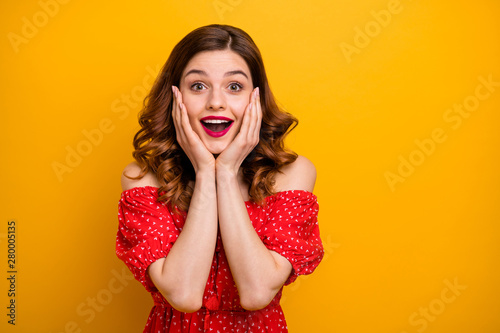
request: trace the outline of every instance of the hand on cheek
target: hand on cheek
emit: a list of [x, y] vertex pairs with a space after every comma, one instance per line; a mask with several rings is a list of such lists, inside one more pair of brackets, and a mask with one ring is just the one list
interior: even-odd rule
[[222, 172], [229, 172], [233, 175], [237, 174], [242, 162], [255, 147], [259, 141], [262, 117], [262, 113], [260, 101], [259, 89], [257, 86], [250, 95], [250, 100], [244, 112], [241, 126], [239, 132], [234, 139], [228, 146], [218, 157], [216, 160], [216, 167], [217, 173]]
[[215, 159], [205, 146], [197, 134], [193, 130], [190, 124], [186, 108], [182, 100], [182, 95], [178, 87], [172, 86], [173, 95], [173, 104], [172, 113], [173, 121], [176, 131], [176, 137], [178, 142], [190, 160], [196, 173], [202, 171], [213, 172], [215, 167]]

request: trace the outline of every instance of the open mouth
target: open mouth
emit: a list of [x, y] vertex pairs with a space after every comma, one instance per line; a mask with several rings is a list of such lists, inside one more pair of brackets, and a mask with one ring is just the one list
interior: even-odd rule
[[206, 133], [213, 137], [221, 137], [227, 133], [234, 122], [231, 119], [223, 117], [210, 116], [201, 119], [201, 123]]

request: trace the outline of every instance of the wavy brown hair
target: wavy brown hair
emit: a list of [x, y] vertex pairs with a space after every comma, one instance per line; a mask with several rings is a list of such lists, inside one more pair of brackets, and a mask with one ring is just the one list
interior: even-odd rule
[[226, 25], [208, 25], [194, 30], [182, 39], [174, 48], [144, 102], [143, 108], [139, 115], [140, 130], [134, 136], [133, 145], [135, 149], [133, 156], [141, 167], [141, 173], [133, 179], [140, 179], [149, 171], [155, 173], [160, 186], [158, 193], [166, 192], [157, 199], [166, 202], [172, 208], [187, 211], [193, 191], [190, 182], [195, 180], [195, 173], [190, 161], [176, 140], [176, 133], [172, 116], [173, 95], [171, 86], [179, 86], [181, 76], [190, 59], [200, 52], [230, 49], [240, 55], [246, 62], [250, 70], [254, 87], [259, 87], [261, 104], [263, 114], [259, 142], [241, 165], [244, 179], [249, 185], [249, 196], [252, 201], [261, 204], [267, 196], [275, 194], [274, 179], [280, 168], [296, 160], [298, 155], [284, 148], [284, 138], [297, 124], [297, 120], [290, 114], [281, 110], [277, 105], [269, 86], [262, 58], [259, 50], [249, 35], [239, 28]]

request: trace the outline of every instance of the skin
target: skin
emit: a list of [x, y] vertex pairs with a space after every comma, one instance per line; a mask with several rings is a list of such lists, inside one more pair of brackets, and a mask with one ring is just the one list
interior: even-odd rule
[[[240, 167], [242, 162], [258, 143], [262, 113], [258, 87], [254, 89], [249, 69], [245, 61], [232, 50], [201, 52], [193, 57], [184, 70], [179, 87], [172, 87], [175, 97], [172, 113], [176, 130], [177, 140], [193, 165], [196, 175], [194, 190], [184, 228], [167, 256], [151, 264], [148, 271], [153, 282], [171, 305], [181, 312], [193, 312], [200, 309], [213, 257], [218, 229], [220, 231], [224, 248], [239, 295], [242, 307], [248, 310], [262, 309], [269, 304], [291, 273], [292, 266], [284, 257], [273, 251], [268, 250], [261, 241], [252, 225], [247, 212], [245, 202], [249, 198], [247, 185], [243, 180]], [[313, 191], [316, 175], [314, 165], [301, 155], [295, 162], [284, 167], [276, 178], [276, 191], [293, 190]], [[234, 121], [233, 127], [222, 137], [215, 138], [208, 135], [203, 129], [200, 119], [210, 115], [224, 116]], [[124, 190], [140, 186], [159, 186], [154, 175], [150, 173], [138, 181], [122, 176], [122, 186]], [[140, 172], [140, 167], [132, 162], [123, 172], [133, 176]], [[190, 74], [191, 70], [204, 71]]]

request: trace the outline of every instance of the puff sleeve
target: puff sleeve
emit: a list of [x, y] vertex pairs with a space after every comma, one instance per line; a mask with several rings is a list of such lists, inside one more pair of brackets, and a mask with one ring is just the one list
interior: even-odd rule
[[278, 192], [268, 203], [268, 210], [265, 222], [261, 230], [260, 237], [267, 248], [276, 252], [283, 256], [291, 263], [293, 268], [291, 273], [284, 285], [287, 285], [295, 281], [298, 276], [312, 273], [322, 260], [324, 251], [320, 237], [318, 222], [318, 215], [319, 207], [316, 196], [309, 191], [292, 191]]
[[150, 264], [159, 259], [166, 257], [182, 229], [184, 219], [177, 215], [173, 215], [165, 204], [157, 201], [158, 195], [156, 187], [138, 187], [122, 192], [118, 207], [118, 218], [119, 226], [116, 238], [116, 254], [127, 266], [139, 282], [150, 292], [157, 290], [146, 272]]

